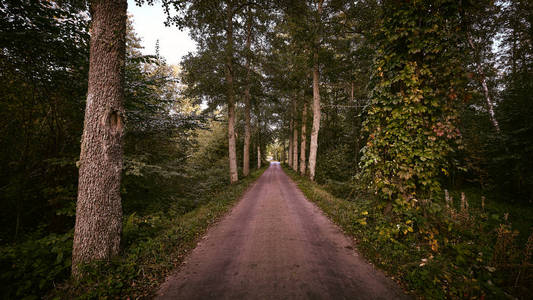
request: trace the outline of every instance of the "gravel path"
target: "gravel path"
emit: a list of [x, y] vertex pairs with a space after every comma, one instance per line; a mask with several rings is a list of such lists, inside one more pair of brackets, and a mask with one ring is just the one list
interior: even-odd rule
[[186, 260], [177, 273], [169, 277], [159, 290], [157, 299], [398, 299], [407, 298], [395, 283], [362, 259], [355, 250], [352, 240], [344, 235], [315, 205], [308, 201], [294, 183], [282, 170], [279, 164], [272, 164], [224, 219], [210, 230]]

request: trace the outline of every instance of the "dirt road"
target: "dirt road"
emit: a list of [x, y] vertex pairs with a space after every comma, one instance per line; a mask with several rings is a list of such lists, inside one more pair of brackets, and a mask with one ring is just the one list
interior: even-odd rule
[[397, 299], [406, 298], [397, 285], [359, 257], [351, 240], [344, 235], [317, 207], [306, 199], [302, 193], [277, 164], [273, 164], [245, 194], [241, 200], [225, 218], [208, 232], [175, 275], [168, 278], [158, 291], [158, 299]]

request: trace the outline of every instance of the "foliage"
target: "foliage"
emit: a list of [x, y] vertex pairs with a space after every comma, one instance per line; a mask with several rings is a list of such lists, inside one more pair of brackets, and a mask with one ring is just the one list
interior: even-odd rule
[[364, 126], [368, 138], [361, 162], [362, 173], [361, 178], [368, 181], [368, 188], [375, 191], [380, 198], [395, 202], [397, 207], [414, 204], [424, 197], [437, 194], [440, 190], [439, 178], [441, 174], [447, 175], [449, 169], [448, 156], [457, 147], [453, 144], [460, 134], [457, 128], [457, 108], [459, 101], [466, 98], [462, 83], [461, 44], [457, 17], [459, 8], [456, 1], [419, 1], [414, 3], [392, 2], [384, 5], [384, 18], [378, 37], [378, 47], [373, 69], [371, 83], [372, 87], [370, 108]]
[[35, 299], [58, 284], [70, 275], [72, 244], [72, 232], [64, 234], [49, 234], [42, 238], [36, 238], [37, 235], [30, 236], [22, 243], [11, 246], [3, 246], [0, 250], [0, 268], [3, 270], [0, 276], [1, 290], [1, 295], [3, 299], [14, 299], [16, 298]]
[[0, 244], [21, 238], [23, 234], [36, 228], [43, 219], [48, 226], [48, 231], [60, 233], [70, 226], [68, 218], [56, 215], [55, 210], [61, 210], [75, 197], [76, 173], [75, 163], [78, 155], [81, 130], [83, 123], [83, 108], [86, 94], [88, 63], [88, 20], [83, 13], [86, 7], [69, 3], [56, 4], [47, 1], [2, 1], [0, 8], [0, 85], [2, 91], [0, 98], [0, 146], [2, 150], [0, 154]]
[[425, 298], [432, 299], [475, 299], [492, 298], [497, 299], [512, 295], [526, 299], [529, 295], [527, 290], [533, 282], [531, 250], [533, 246], [533, 235], [531, 228], [533, 212], [529, 206], [505, 205], [493, 199], [481, 200], [479, 190], [471, 190], [466, 193], [462, 206], [460, 191], [450, 193], [448, 204], [443, 201], [428, 201], [421, 205], [421, 210], [412, 213], [409, 218], [401, 223], [382, 213], [380, 202], [369, 198], [361, 198], [346, 200], [334, 197], [322, 187], [303, 178], [286, 168], [286, 172], [295, 180], [308, 199], [314, 202], [336, 223], [348, 234], [356, 238], [359, 251], [368, 259], [386, 271], [408, 289]]

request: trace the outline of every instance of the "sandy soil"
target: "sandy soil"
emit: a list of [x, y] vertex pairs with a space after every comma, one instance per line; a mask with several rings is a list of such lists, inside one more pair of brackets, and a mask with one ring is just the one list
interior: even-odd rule
[[397, 285], [360, 257], [356, 251], [352, 240], [344, 235], [315, 205], [308, 201], [297, 187], [283, 171], [278, 164], [273, 164], [245, 194], [241, 200], [221, 222], [209, 230], [207, 234], [184, 262], [177, 273], [167, 279], [158, 292], [157, 299], [403, 299], [408, 298]]

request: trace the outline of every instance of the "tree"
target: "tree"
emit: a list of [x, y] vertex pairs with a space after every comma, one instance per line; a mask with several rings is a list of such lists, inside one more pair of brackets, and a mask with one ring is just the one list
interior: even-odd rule
[[317, 6], [316, 19], [316, 23], [315, 23], [317, 34], [315, 38], [313, 50], [313, 103], [312, 107], [313, 111], [313, 123], [311, 133], [311, 137], [309, 159], [309, 179], [314, 180], [315, 176], [316, 160], [318, 144], [318, 135], [320, 127], [320, 92], [319, 87], [320, 81], [319, 66], [320, 34], [321, 21], [320, 21], [322, 10], [323, 0], [319, 0]]
[[249, 176], [249, 169], [250, 159], [249, 155], [250, 149], [251, 127], [250, 117], [251, 112], [250, 93], [250, 53], [252, 33], [252, 22], [250, 13], [248, 12], [249, 16], [247, 17], [246, 34], [246, 44], [245, 48], [246, 54], [246, 61], [245, 65], [246, 71], [246, 78], [244, 95], [245, 115], [245, 131], [244, 138], [243, 161], [243, 176]]
[[457, 109], [460, 103], [468, 97], [464, 87], [463, 50], [465, 46], [463, 37], [460, 33], [458, 5], [455, 1], [448, 0], [412, 2], [385, 1], [383, 5], [383, 22], [378, 37], [378, 43], [371, 81], [371, 102], [367, 118], [364, 124], [368, 139], [361, 158], [362, 178], [367, 180], [368, 187], [382, 199], [388, 202], [387, 210], [393, 207], [400, 209], [413, 207], [420, 198], [429, 198], [440, 191], [439, 177], [447, 174], [450, 167], [449, 156], [458, 146], [460, 132], [457, 127]]
[[228, 1], [225, 10], [226, 19], [225, 28], [226, 41], [225, 48], [225, 71], [227, 94], [228, 116], [228, 132], [229, 150], [230, 182], [234, 183], [238, 181], [238, 177], [236, 155], [235, 126], [235, 95], [233, 80], [234, 75], [233, 70], [233, 29], [234, 9], [232, 1]]
[[72, 273], [76, 278], [81, 276], [80, 264], [96, 260], [108, 259], [119, 253], [122, 227], [122, 209], [120, 192], [121, 176], [123, 163], [122, 154], [122, 138], [124, 130], [124, 77], [126, 25], [127, 15], [127, 0], [118, 1], [92, 1], [90, 7], [92, 20], [91, 29], [90, 62], [88, 91], [79, 167], [78, 199], [77, 203], [72, 262]]

